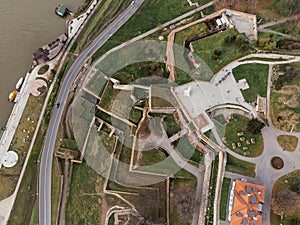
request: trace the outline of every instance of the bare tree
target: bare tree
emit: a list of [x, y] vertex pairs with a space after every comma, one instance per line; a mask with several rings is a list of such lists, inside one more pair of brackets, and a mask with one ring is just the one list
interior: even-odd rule
[[282, 216], [280, 217], [286, 216], [290, 216], [294, 214], [296, 208], [295, 205], [297, 199], [297, 195], [296, 193], [289, 190], [284, 190], [276, 193], [275, 194], [272, 199], [272, 211], [276, 214]]

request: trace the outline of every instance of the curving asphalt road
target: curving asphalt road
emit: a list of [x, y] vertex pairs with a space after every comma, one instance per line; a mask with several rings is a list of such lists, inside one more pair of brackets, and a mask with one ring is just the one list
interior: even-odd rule
[[71, 85], [84, 64], [108, 39], [130, 19], [143, 3], [143, 0], [136, 0], [135, 4], [131, 5], [122, 12], [104, 31], [100, 33], [90, 45], [80, 54], [71, 67], [65, 77], [60, 88], [57, 99], [57, 103], [61, 103], [58, 109], [55, 105], [53, 111], [46, 135], [42, 152], [40, 167], [39, 182], [39, 224], [44, 225], [51, 225], [51, 185], [52, 163], [54, 148], [55, 143], [59, 126], [61, 121], [63, 111]]

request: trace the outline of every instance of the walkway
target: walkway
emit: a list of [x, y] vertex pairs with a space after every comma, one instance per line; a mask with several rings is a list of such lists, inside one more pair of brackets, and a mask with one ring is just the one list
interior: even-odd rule
[[300, 13], [298, 14], [297, 14], [287, 17], [279, 19], [275, 21], [273, 21], [263, 24], [258, 27], [258, 29], [262, 29], [275, 25], [289, 21], [291, 21], [295, 20], [300, 19]]
[[[300, 155], [300, 141], [299, 141], [295, 151], [293, 152], [283, 151], [282, 147], [277, 143], [277, 137], [280, 135], [291, 135], [295, 136], [300, 140], [300, 133], [293, 133], [282, 131], [274, 127], [270, 118], [270, 109], [269, 104], [271, 84], [272, 71], [273, 65], [283, 63], [287, 63], [293, 61], [300, 61], [300, 57], [290, 57], [288, 61], [274, 62], [264, 62], [264, 64], [269, 64], [268, 78], [267, 93], [267, 117], [269, 126], [262, 129], [262, 133], [264, 141], [264, 149], [263, 153], [259, 157], [251, 158], [242, 156], [236, 153], [229, 149], [223, 144], [219, 142], [220, 145], [230, 154], [239, 159], [254, 163], [256, 163], [256, 178], [246, 178], [248, 181], [264, 185], [266, 189], [265, 194], [265, 198], [264, 211], [266, 212], [263, 216], [263, 224], [270, 225], [270, 211], [272, 191], [273, 186], [277, 179], [295, 170], [300, 169], [300, 163], [299, 165]], [[278, 156], [282, 158], [285, 163], [285, 165], [281, 170], [277, 170], [272, 167], [270, 161], [274, 156]], [[232, 179], [239, 179], [245, 177], [245, 176], [230, 173], [226, 172], [224, 177], [228, 177]], [[256, 55], [251, 57], [256, 57], [260, 56], [265, 58], [274, 57], [274, 55], [264, 54], [254, 54]], [[253, 63], [252, 59], [251, 61], [242, 62], [245, 63]], [[290, 56], [282, 55], [284, 58], [288, 58]], [[259, 59], [257, 63], [262, 63]], [[281, 55], [275, 55], [278, 57], [281, 57]]]

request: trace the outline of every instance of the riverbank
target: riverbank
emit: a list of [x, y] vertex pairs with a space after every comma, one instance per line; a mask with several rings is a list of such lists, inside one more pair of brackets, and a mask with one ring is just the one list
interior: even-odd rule
[[[12, 188], [14, 189], [13, 194], [8, 198], [0, 201], [0, 224], [6, 224], [8, 220], [13, 204], [19, 197], [18, 190], [23, 190], [24, 186], [26, 188], [33, 185], [32, 183], [28, 184], [23, 184], [24, 182], [21, 178], [36, 176], [36, 173], [31, 173], [27, 174], [28, 168], [26, 169], [32, 148], [38, 133], [43, 116], [45, 112], [49, 115], [49, 110], [53, 110], [47, 106], [48, 100], [52, 89], [57, 79], [66, 56], [67, 56], [74, 41], [72, 38], [69, 38], [62, 52], [52, 61], [46, 63], [50, 67], [47, 73], [43, 75], [38, 75], [38, 70], [46, 64], [42, 64], [37, 66], [29, 73], [26, 76], [23, 89], [25, 97], [28, 95], [27, 100], [35, 97], [30, 95], [29, 91], [32, 83], [35, 79], [41, 77], [46, 78], [48, 75], [48, 84], [51, 84], [47, 94], [47, 98], [43, 102], [43, 109], [38, 112], [39, 119], [30, 120], [33, 118], [29, 118], [29, 123], [33, 122], [34, 129], [28, 133], [30, 136], [26, 141], [26, 147], [29, 143], [31, 145], [27, 147], [20, 154], [22, 155], [23, 159], [18, 162], [20, 168], [15, 175], [20, 173], [20, 175], [16, 185], [15, 183]], [[23, 118], [22, 121], [28, 117], [28, 115], [22, 115], [23, 113], [22, 109], [28, 108], [28, 104], [25, 100], [14, 107], [19, 111], [13, 111], [7, 125], [8, 127], [12, 127], [5, 135], [5, 139], [2, 139], [4, 145], [0, 147], [1, 152], [7, 151], [11, 146], [11, 142], [8, 137], [14, 140], [14, 132], [19, 129], [18, 125], [21, 125], [16, 121], [18, 117]], [[77, 31], [77, 33], [73, 33], [75, 39], [86, 23], [89, 18], [89, 16], [93, 14], [92, 10], [99, 5], [100, 0], [94, 0], [87, 9], [90, 14], [86, 18], [86, 20], [73, 24], [73, 29]], [[31, 205], [30, 207], [28, 200], [21, 206], [15, 207], [23, 210], [23, 212], [27, 211], [27, 214], [31, 212]], [[23, 217], [17, 213], [13, 211], [13, 218]], [[55, 76], [53, 78], [52, 70], [54, 67], [57, 71]], [[20, 133], [28, 134], [22, 128]], [[35, 193], [28, 198], [34, 198], [36, 191]], [[24, 138], [15, 137], [18, 139], [24, 140]], [[24, 211], [24, 207], [30, 210]], [[4, 168], [0, 168], [3, 170], [8, 170]], [[27, 197], [22, 194], [26, 200]], [[17, 204], [20, 204], [19, 199]], [[38, 160], [33, 163], [36, 164]], [[33, 103], [32, 107], [35, 107]], [[15, 135], [19, 135], [16, 132]], [[31, 165], [30, 167], [36, 167]]]

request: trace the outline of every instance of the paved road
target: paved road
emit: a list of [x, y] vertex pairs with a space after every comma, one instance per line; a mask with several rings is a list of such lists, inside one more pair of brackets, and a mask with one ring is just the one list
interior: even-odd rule
[[52, 162], [55, 142], [64, 107], [68, 96], [69, 90], [74, 80], [86, 61], [120, 28], [129, 20], [139, 8], [142, 4], [144, 0], [136, 0], [136, 4], [131, 5], [120, 14], [104, 31], [100, 33], [90, 45], [80, 54], [71, 67], [65, 77], [58, 94], [57, 100], [60, 104], [59, 108], [54, 108], [49, 125], [46, 135], [42, 153], [40, 168], [39, 181], [39, 224], [44, 225], [51, 225], [51, 184]]
[[283, 23], [289, 21], [296, 20], [300, 18], [300, 14], [297, 14], [287, 17], [279, 19], [275, 21], [273, 21], [260, 25], [259, 25], [258, 29], [262, 29], [278, 24]]

